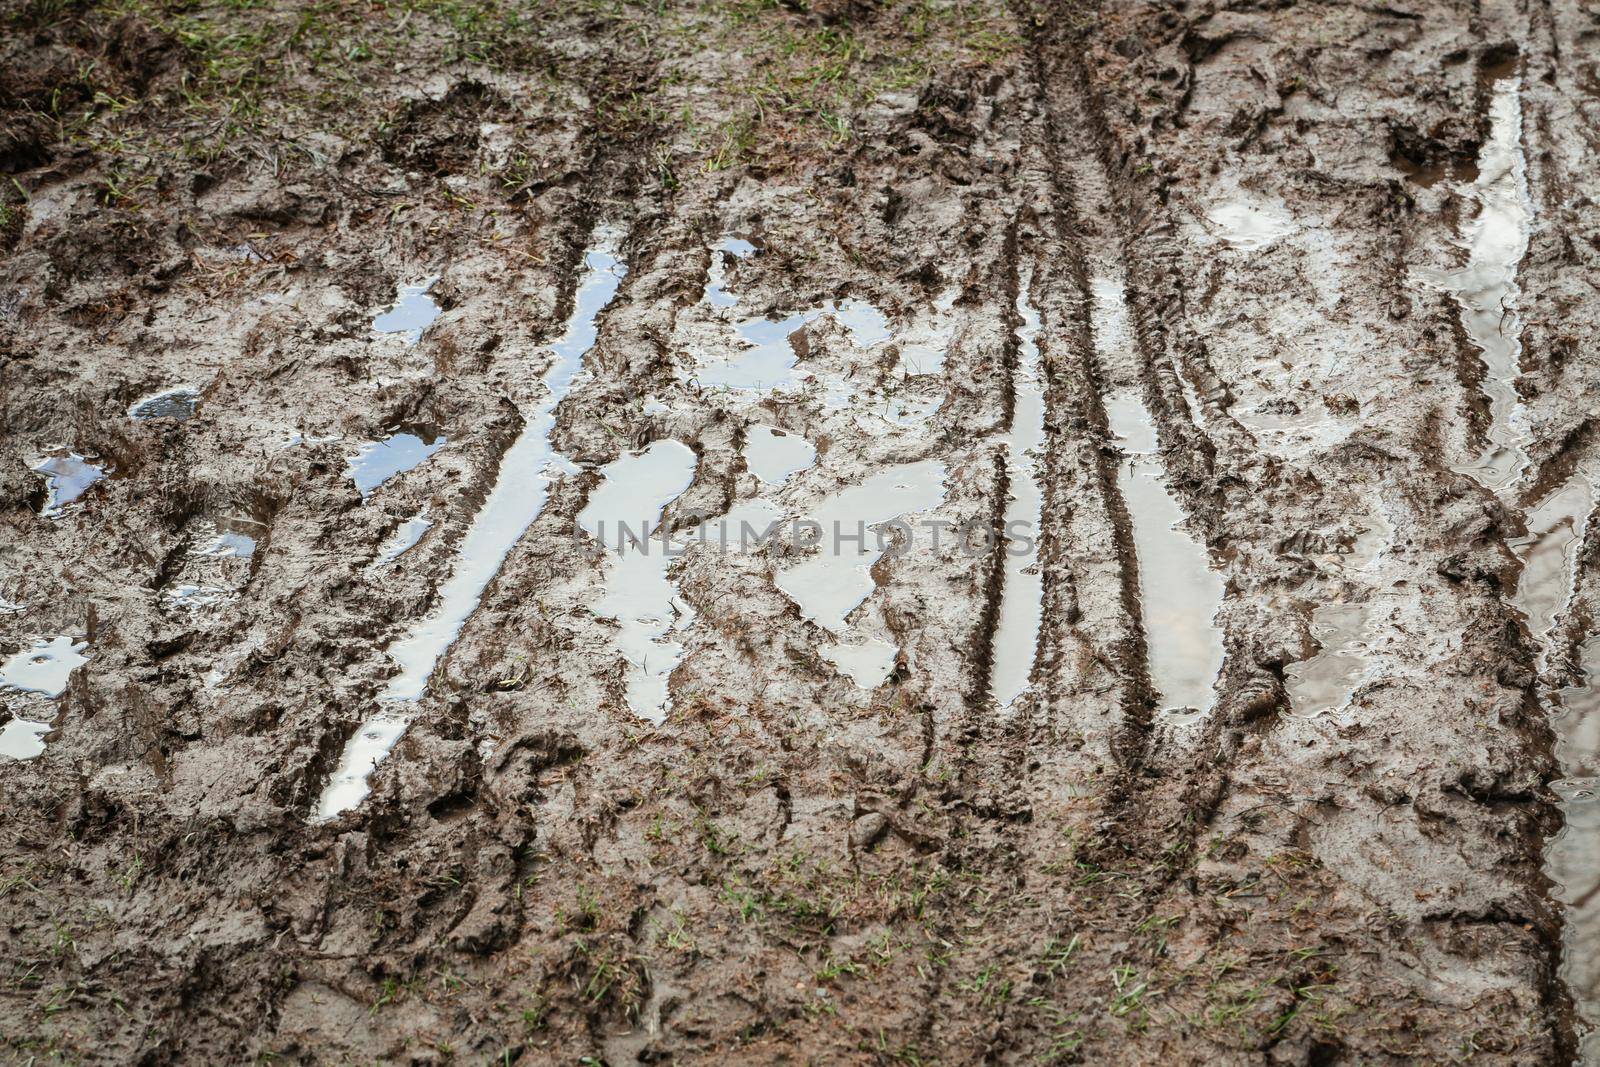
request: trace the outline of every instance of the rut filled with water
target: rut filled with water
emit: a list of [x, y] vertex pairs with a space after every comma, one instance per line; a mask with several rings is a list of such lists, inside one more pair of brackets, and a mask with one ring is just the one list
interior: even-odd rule
[[[1223, 637], [1214, 620], [1223, 596], [1223, 580], [1211, 568], [1206, 546], [1187, 529], [1186, 515], [1169, 485], [1154, 421], [1136, 387], [1116, 389], [1103, 399], [1109, 428], [1124, 456], [1118, 467], [1118, 486], [1131, 521], [1135, 556], [1134, 564], [1150, 680], [1165, 712], [1184, 718], [1211, 710], [1214, 686], [1223, 661]], [[1105, 365], [1127, 364], [1127, 347], [1133, 343], [1122, 286], [1111, 279], [1099, 278], [1093, 284], [1096, 344]]]
[[369, 775], [401, 736], [437, 664], [455, 640], [505, 558], [541, 510], [555, 474], [551, 468], [557, 457], [551, 442], [556, 407], [566, 395], [597, 335], [599, 315], [619, 289], [627, 269], [618, 257], [620, 233], [602, 229], [594, 248], [585, 256], [585, 273], [576, 295], [574, 310], [563, 337], [552, 346], [555, 359], [544, 380], [546, 395], [537, 407], [525, 413], [523, 430], [503, 456], [491, 491], [459, 544], [449, 577], [440, 590], [436, 608], [388, 648], [388, 655], [400, 668], [380, 696], [380, 711], [361, 726], [346, 745], [340, 760], [316, 807], [315, 818], [325, 820], [359, 804], [367, 794]]
[[1042, 614], [1043, 580], [1037, 566], [1042, 498], [1038, 466], [1045, 433], [1045, 402], [1038, 341], [1040, 318], [1027, 297], [1028, 278], [1020, 282], [1016, 308], [1022, 324], [1017, 331], [1018, 355], [1013, 375], [1013, 409], [1010, 428], [1004, 439], [1009, 496], [1004, 517], [1004, 547], [1000, 609], [992, 644], [990, 693], [1002, 708], [1011, 706], [1027, 687], [1035, 657]]

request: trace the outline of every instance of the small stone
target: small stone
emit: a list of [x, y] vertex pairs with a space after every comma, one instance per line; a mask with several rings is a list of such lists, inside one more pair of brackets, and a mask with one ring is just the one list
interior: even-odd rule
[[850, 835], [850, 847], [855, 850], [863, 850], [868, 849], [882, 838], [890, 827], [890, 820], [881, 813], [869, 812], [856, 819], [851, 828]]

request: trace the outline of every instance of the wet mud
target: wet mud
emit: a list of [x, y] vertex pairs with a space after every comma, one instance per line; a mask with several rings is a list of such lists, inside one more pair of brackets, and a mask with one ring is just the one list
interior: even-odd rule
[[1600, 587], [1600, 292], [1596, 30], [1585, 4], [917, 3], [416, 4], [16, 3], [0, 12], [0, 1050], [17, 1063], [1571, 1063], [1600, 1058], [1595, 698]]

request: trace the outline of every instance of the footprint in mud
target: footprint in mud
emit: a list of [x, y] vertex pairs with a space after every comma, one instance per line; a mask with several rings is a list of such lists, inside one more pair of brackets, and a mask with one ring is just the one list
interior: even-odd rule
[[822, 653], [862, 688], [875, 689], [887, 676], [897, 651], [890, 642], [853, 631], [847, 619], [877, 586], [870, 570], [888, 549], [893, 537], [880, 528], [906, 515], [928, 511], [944, 502], [945, 465], [935, 460], [926, 460], [880, 471], [859, 484], [843, 490], [804, 513], [815, 552], [800, 563], [779, 571], [775, 584], [800, 608], [802, 615], [835, 637], [835, 642], [824, 647]]
[[[34, 638], [30, 645], [0, 664], [0, 691], [12, 691], [53, 700], [65, 692], [72, 671], [89, 661], [83, 653], [88, 647], [87, 642], [64, 636]], [[49, 722], [16, 714], [0, 730], [0, 754], [19, 760], [33, 759], [45, 751], [43, 737], [53, 728]]]
[[436, 275], [418, 284], [401, 286], [394, 304], [374, 318], [372, 325], [374, 331], [381, 334], [400, 334], [409, 346], [419, 343], [423, 332], [436, 320], [442, 310], [429, 294], [439, 279]]
[[1258, 251], [1266, 248], [1296, 230], [1293, 214], [1281, 199], [1263, 194], [1249, 193], [1235, 186], [1206, 209], [1205, 217], [1213, 233], [1229, 246], [1244, 251]]
[[168, 606], [188, 611], [214, 607], [232, 602], [253, 575], [253, 558], [258, 547], [256, 534], [264, 529], [264, 525], [251, 519], [233, 518], [218, 521], [200, 518], [191, 521], [186, 532], [191, 546], [182, 550], [176, 565], [169, 568], [162, 593]]
[[682, 645], [668, 638], [677, 620], [690, 614], [689, 606], [679, 598], [667, 572], [676, 553], [668, 554], [668, 540], [659, 527], [664, 509], [691, 484], [698, 463], [694, 451], [676, 441], [657, 441], [643, 451], [622, 457], [601, 470], [603, 481], [592, 491], [577, 523], [603, 551], [604, 589], [592, 609], [597, 616], [617, 622], [617, 646], [627, 663], [627, 703], [634, 713], [653, 722], [661, 722], [668, 709], [668, 676], [682, 658]]
[[448, 443], [448, 438], [425, 433], [421, 434], [402, 432], [379, 441], [367, 442], [359, 446], [356, 452], [347, 458], [347, 474], [364, 499], [391, 478], [415, 468]]
[[1363, 604], [1328, 603], [1313, 608], [1310, 628], [1320, 650], [1310, 658], [1290, 664], [1284, 672], [1292, 709], [1297, 716], [1310, 717], [1345, 707], [1368, 674], [1365, 654], [1369, 608]]
[[138, 421], [147, 421], [160, 418], [169, 418], [179, 421], [185, 421], [193, 417], [197, 412], [200, 396], [199, 389], [186, 385], [171, 388], [146, 396], [130, 406], [127, 413], [129, 418]]
[[65, 506], [79, 499], [87, 489], [106, 476], [105, 469], [75, 452], [65, 452], [38, 460], [31, 470], [44, 476], [47, 483], [47, 498], [41, 514], [48, 517], [58, 517]]

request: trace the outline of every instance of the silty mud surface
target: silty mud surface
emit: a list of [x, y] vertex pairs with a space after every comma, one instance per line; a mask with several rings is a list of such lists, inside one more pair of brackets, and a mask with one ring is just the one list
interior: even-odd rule
[[[1514, 4], [835, 4], [420, 5], [349, 12], [299, 5], [6, 6], [0, 50], [0, 485], [0, 662], [24, 681], [0, 690], [0, 1042], [18, 1062], [700, 1062], [1557, 1063], [1579, 1056], [1593, 997], [1592, 646], [1600, 605], [1592, 399], [1599, 389], [1594, 26], [1577, 0]], [[1027, 473], [1037, 486], [1036, 595], [994, 542], [974, 553], [954, 539], [829, 562], [788, 533], [733, 553], [692, 536], [707, 523], [843, 517], [1001, 531]], [[638, 500], [678, 547], [643, 604], [606, 605], [623, 561], [596, 549], [579, 517], [648, 454], [677, 460]], [[1158, 484], [1174, 529], [1213, 582], [1198, 613], [1158, 573], [1139, 494]], [[1037, 595], [1027, 685], [1001, 710], [994, 634]], [[1216, 635], [1188, 714], [1174, 714], [1164, 641]], [[1477, 240], [1510, 174], [1511, 240]], [[421, 444], [372, 475], [351, 462], [404, 435]], [[1104, 320], [1106, 280], [1121, 294], [1125, 327]]]

